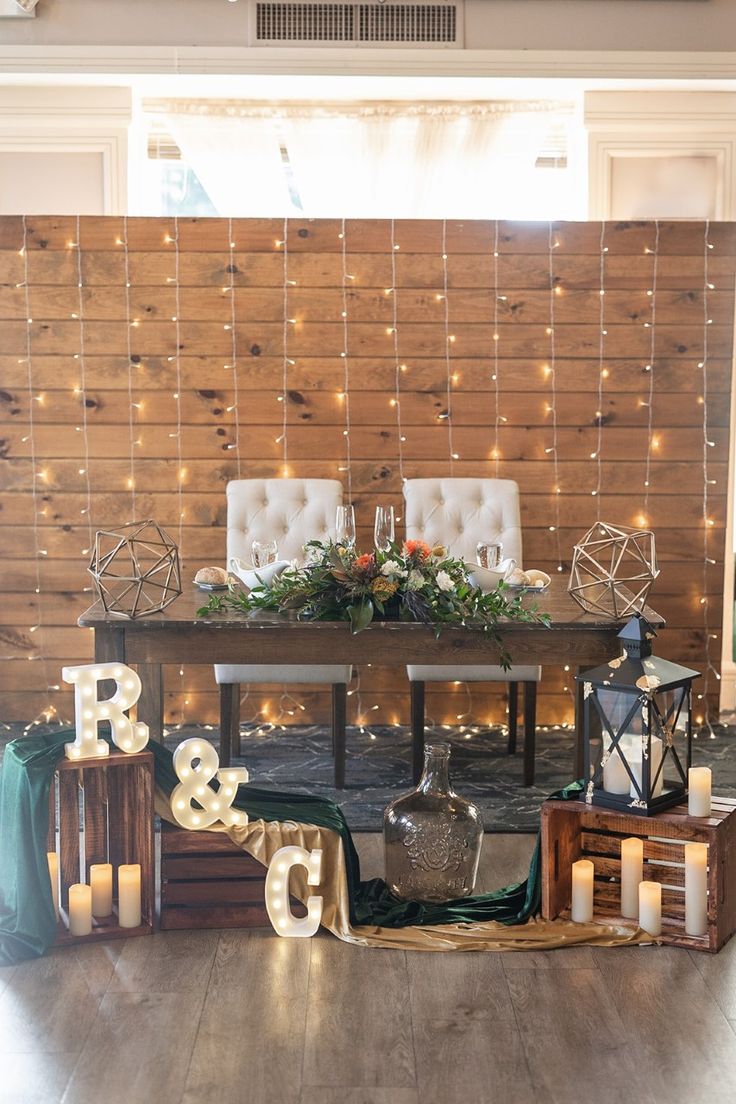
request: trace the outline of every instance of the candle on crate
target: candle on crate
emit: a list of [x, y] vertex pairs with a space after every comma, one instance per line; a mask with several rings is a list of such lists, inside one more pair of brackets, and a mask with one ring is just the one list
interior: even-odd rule
[[92, 912], [95, 917], [108, 917], [112, 912], [112, 879], [113, 869], [110, 863], [94, 864], [90, 866], [90, 883], [92, 894]]
[[685, 932], [690, 935], [707, 935], [708, 925], [707, 908], [708, 904], [707, 881], [708, 848], [705, 843], [694, 842], [685, 844]]
[[141, 869], [138, 863], [118, 866], [118, 917], [120, 927], [133, 928], [140, 926], [141, 922]]
[[639, 926], [650, 934], [656, 936], [661, 934], [661, 883], [642, 881], [639, 886]]
[[583, 923], [592, 921], [593, 911], [594, 863], [586, 859], [582, 859], [572, 863], [572, 890], [571, 919], [576, 922]]
[[712, 778], [711, 769], [707, 767], [690, 767], [688, 773], [688, 812], [690, 816], [701, 817], [709, 817], [711, 813], [711, 792]]
[[643, 841], [635, 836], [621, 840], [621, 915], [628, 918], [638, 919], [639, 914], [639, 886], [643, 879]]
[[90, 934], [92, 930], [92, 891], [90, 886], [83, 884], [72, 884], [69, 889], [69, 930], [72, 936], [85, 936]]
[[55, 914], [58, 922], [59, 916], [59, 895], [58, 872], [58, 855], [54, 852], [47, 852], [47, 858], [52, 896]]

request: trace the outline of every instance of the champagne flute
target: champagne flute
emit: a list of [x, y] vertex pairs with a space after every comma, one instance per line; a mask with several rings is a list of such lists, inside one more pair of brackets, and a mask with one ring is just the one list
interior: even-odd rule
[[338, 506], [336, 513], [336, 541], [338, 545], [352, 548], [355, 544], [356, 536], [354, 507], [351, 504], [346, 506]]
[[380, 550], [387, 551], [395, 539], [394, 510], [393, 506], [377, 506], [375, 511], [374, 538], [375, 547]]
[[278, 556], [278, 547], [275, 540], [265, 541], [254, 540], [252, 543], [252, 563], [254, 568], [263, 568], [275, 562]]

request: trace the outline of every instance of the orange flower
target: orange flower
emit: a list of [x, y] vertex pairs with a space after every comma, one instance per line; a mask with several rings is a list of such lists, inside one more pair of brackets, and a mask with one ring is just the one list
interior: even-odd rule
[[423, 540], [405, 540], [403, 547], [404, 556], [412, 558], [421, 563], [429, 559], [431, 552], [430, 548]]
[[369, 575], [373, 573], [375, 568], [375, 556], [371, 553], [366, 553], [357, 557], [353, 564], [353, 568], [357, 571], [363, 574]]

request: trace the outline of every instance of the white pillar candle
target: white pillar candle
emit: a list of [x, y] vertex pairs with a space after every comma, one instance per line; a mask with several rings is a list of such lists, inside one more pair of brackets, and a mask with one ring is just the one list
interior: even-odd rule
[[95, 864], [90, 866], [90, 883], [92, 894], [92, 912], [94, 917], [108, 917], [112, 912], [112, 879], [113, 869], [111, 863]]
[[[631, 739], [623, 736], [616, 747], [612, 750], [609, 758], [603, 766], [603, 791], [614, 794], [629, 794], [631, 782], [629, 774], [625, 767], [621, 752], [626, 759], [630, 759]], [[610, 739], [608, 743], [609, 749], [611, 745]]]
[[126, 928], [134, 928], [141, 925], [141, 869], [139, 864], [130, 864], [118, 866], [118, 910], [119, 926]]
[[47, 858], [52, 896], [55, 914], [58, 922], [59, 916], [59, 894], [58, 871], [58, 855], [54, 852], [47, 852]]
[[[663, 753], [662, 739], [653, 736], [651, 740], [651, 753], [649, 769], [650, 773], [650, 787], [653, 782], [659, 769]], [[642, 746], [634, 743], [627, 758], [633, 775], [641, 790], [642, 784]], [[663, 793], [664, 772], [662, 771], [653, 787], [651, 797], [657, 797]], [[630, 796], [638, 799], [639, 795], [632, 781], [630, 787]]]
[[656, 936], [661, 935], [661, 883], [642, 881], [639, 886], [639, 926], [651, 935]]
[[688, 801], [688, 812], [690, 816], [701, 817], [709, 817], [711, 813], [711, 794], [712, 778], [711, 769], [707, 767], [691, 767], [688, 772], [688, 786], [689, 790]]
[[74, 936], [85, 936], [90, 934], [92, 930], [92, 891], [90, 886], [83, 884], [74, 884], [69, 887], [69, 931]]
[[591, 860], [583, 859], [572, 863], [572, 894], [571, 917], [574, 922], [585, 923], [592, 921], [593, 911], [594, 864]]
[[707, 907], [708, 903], [707, 888], [707, 875], [708, 849], [706, 844], [694, 842], [685, 844], [685, 930], [688, 935], [706, 935], [708, 928]]
[[637, 919], [639, 915], [639, 886], [643, 879], [643, 841], [635, 836], [621, 840], [621, 913], [623, 917]]

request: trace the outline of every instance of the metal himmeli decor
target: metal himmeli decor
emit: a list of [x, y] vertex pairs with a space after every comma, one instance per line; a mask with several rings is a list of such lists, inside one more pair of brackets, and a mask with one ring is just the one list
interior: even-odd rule
[[628, 814], [647, 816], [682, 802], [687, 794], [692, 747], [691, 685], [698, 672], [653, 655], [651, 641], [656, 633], [640, 614], [635, 614], [618, 635], [623, 647], [622, 654], [597, 668], [575, 676], [583, 685], [584, 709], [584, 796], [587, 803], [613, 808]]
[[88, 569], [94, 580], [98, 597], [107, 612], [130, 619], [161, 611], [181, 594], [180, 566], [177, 545], [154, 520], [126, 524], [113, 531], [100, 531], [96, 532], [94, 552]]
[[652, 585], [659, 573], [657, 565], [654, 533], [650, 530], [596, 523], [574, 547], [572, 567], [568, 591], [587, 612], [604, 613], [615, 619], [621, 619], [643, 610]]

